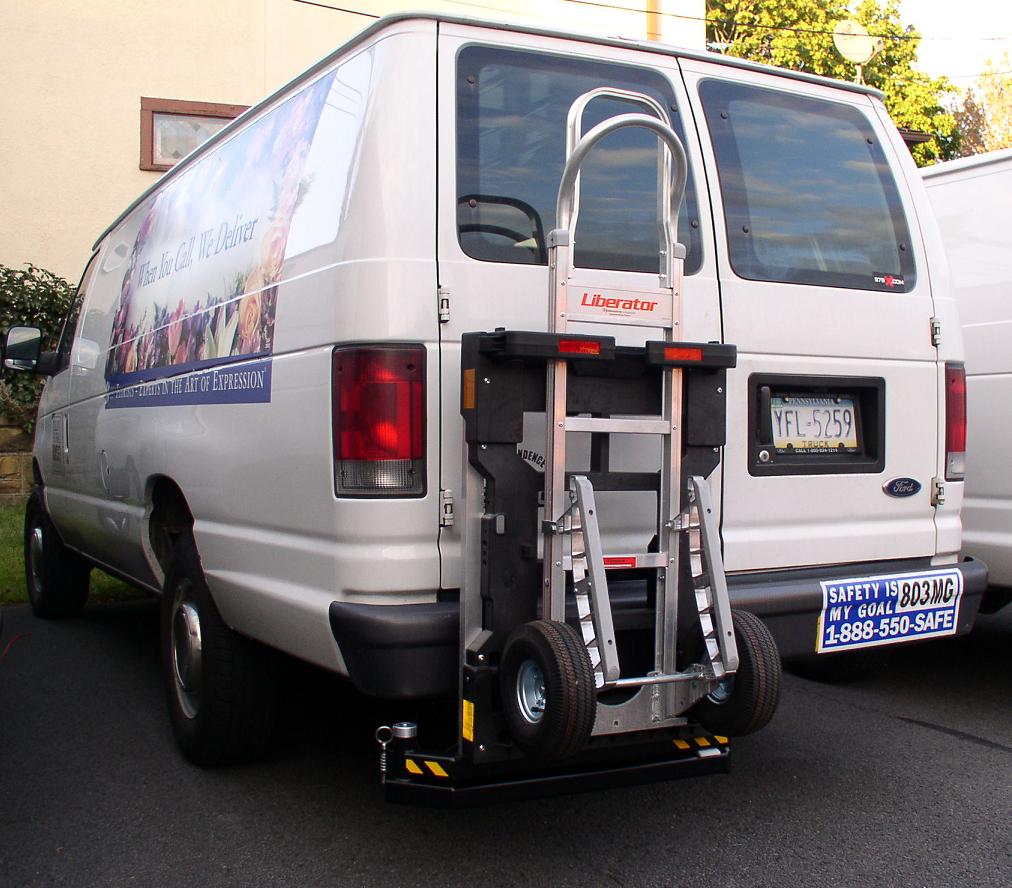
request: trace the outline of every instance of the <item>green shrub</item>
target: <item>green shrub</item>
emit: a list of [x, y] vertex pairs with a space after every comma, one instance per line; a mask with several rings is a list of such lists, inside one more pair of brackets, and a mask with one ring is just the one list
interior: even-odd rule
[[[28, 263], [22, 270], [0, 265], [0, 328], [5, 332], [9, 326], [22, 325], [39, 327], [43, 333], [43, 348], [54, 348], [75, 290], [71, 284], [53, 273]], [[37, 403], [42, 387], [42, 378], [28, 373], [4, 371], [0, 383], [0, 413], [23, 428], [29, 434], [33, 433]]]

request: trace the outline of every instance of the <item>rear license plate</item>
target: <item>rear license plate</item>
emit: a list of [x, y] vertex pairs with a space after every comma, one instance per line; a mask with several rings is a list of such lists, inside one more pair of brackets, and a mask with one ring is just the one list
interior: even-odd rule
[[822, 581], [823, 606], [819, 621], [816, 653], [863, 648], [956, 634], [958, 610], [963, 590], [963, 577], [956, 568]]
[[774, 447], [779, 452], [800, 452], [813, 454], [836, 453], [856, 453], [860, 448], [857, 426], [857, 410], [853, 398], [828, 396], [773, 396], [770, 400], [771, 423]]

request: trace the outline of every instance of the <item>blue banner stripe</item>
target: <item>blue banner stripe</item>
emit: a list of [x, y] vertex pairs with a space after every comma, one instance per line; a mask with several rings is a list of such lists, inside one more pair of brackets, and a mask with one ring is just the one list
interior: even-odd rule
[[107, 409], [212, 404], [265, 403], [271, 401], [272, 360], [267, 359], [248, 363], [221, 365], [197, 372], [147, 382], [110, 391], [106, 403]]

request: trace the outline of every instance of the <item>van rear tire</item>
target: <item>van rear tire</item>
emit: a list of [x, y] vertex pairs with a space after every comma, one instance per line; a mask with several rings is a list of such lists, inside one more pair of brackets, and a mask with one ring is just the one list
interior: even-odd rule
[[26, 586], [31, 607], [36, 616], [43, 619], [60, 619], [80, 616], [88, 596], [91, 565], [80, 556], [65, 546], [46, 510], [42, 488], [37, 486], [33, 491], [26, 505], [24, 532], [24, 555]]
[[174, 735], [185, 756], [197, 765], [210, 766], [255, 759], [264, 756], [271, 747], [278, 719], [279, 683], [276, 655], [267, 648], [233, 631], [224, 623], [207, 586], [193, 536], [184, 533], [174, 543], [163, 589], [161, 613], [162, 670], [167, 702]]
[[742, 736], [759, 730], [770, 722], [778, 705], [782, 673], [781, 661], [773, 636], [763, 622], [751, 612], [732, 609], [732, 619], [739, 657], [739, 670], [693, 708], [692, 714], [703, 726], [715, 734], [727, 736]]

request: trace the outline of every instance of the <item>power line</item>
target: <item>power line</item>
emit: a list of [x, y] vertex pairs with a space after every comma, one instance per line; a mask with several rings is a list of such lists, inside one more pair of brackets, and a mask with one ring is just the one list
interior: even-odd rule
[[356, 15], [373, 19], [380, 19], [380, 15], [342, 7], [334, 6], [313, 0], [294, 0], [294, 2], [335, 11], [343, 12], [349, 14]]
[[[677, 19], [703, 22], [707, 24], [718, 24], [723, 20], [718, 18], [693, 16], [663, 11], [621, 6], [596, 0], [564, 0], [569, 3], [635, 13], [654, 14]], [[1006, 41], [1012, 40], [1012, 35], [992, 37], [964, 37], [912, 35], [870, 34], [870, 36], [893, 40], [957, 40]], [[765, 25], [750, 23], [732, 22], [739, 27], [758, 30], [772, 30], [801, 33], [834, 35], [832, 30], [807, 28], [779, 25]]]
[[[640, 8], [620, 6], [595, 0], [564, 0], [569, 3], [630, 13], [644, 14], [655, 14], [670, 18], [689, 21], [697, 21], [713, 25], [721, 23], [722, 19], [686, 15], [678, 13]], [[911, 35], [871, 34], [870, 36], [896, 41], [915, 40], [974, 41], [1012, 41], [1012, 36], [969, 37]], [[733, 22], [737, 27], [754, 30], [764, 30], [797, 33], [833, 35], [831, 30], [778, 25], [767, 25], [739, 22]], [[350, 8], [331, 5], [315, 0], [293, 0], [293, 2], [378, 20], [380, 15]], [[526, 11], [505, 9], [498, 6], [463, 1], [455, 4], [497, 12], [518, 15], [532, 15]], [[974, 77], [979, 75], [955, 75], [955, 77]], [[541, 19], [546, 17], [533, 14]]]
[[[653, 14], [682, 20], [703, 22], [707, 24], [719, 24], [723, 19], [694, 16], [655, 10], [619, 6], [594, 0], [564, 0], [575, 5], [582, 5], [634, 13]], [[786, 26], [750, 24], [733, 22], [737, 26], [745, 28], [786, 31], [790, 32], [820, 34], [831, 34], [834, 32], [821, 29], [815, 29]], [[875, 36], [889, 37], [893, 39], [917, 39], [910, 36], [902, 35], [870, 35]]]
[[999, 76], [1012, 75], [1012, 70], [1005, 71], [983, 71], [977, 74], [945, 75], [948, 79], [984, 79], [991, 76]]
[[463, 0], [443, 0], [455, 6], [462, 6], [477, 9], [486, 10], [495, 13], [503, 13], [522, 16], [529, 19], [534, 18], [541, 19], [552, 23], [557, 27], [561, 27], [562, 17], [557, 15], [544, 15], [526, 10], [505, 9], [499, 6], [491, 5]]

